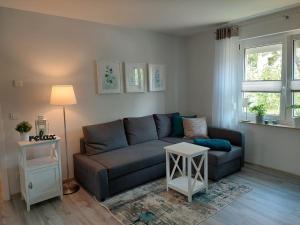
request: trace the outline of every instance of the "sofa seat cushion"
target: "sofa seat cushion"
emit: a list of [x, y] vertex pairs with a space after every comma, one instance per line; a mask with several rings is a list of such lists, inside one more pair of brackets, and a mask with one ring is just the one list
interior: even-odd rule
[[167, 142], [171, 144], [176, 144], [182, 142], [184, 142], [193, 143], [193, 139], [189, 139], [177, 137], [163, 137], [165, 138], [160, 138], [161, 141], [163, 141]]
[[232, 147], [231, 151], [227, 152], [221, 151], [209, 150], [208, 155], [208, 163], [212, 165], [220, 165], [231, 161], [241, 157], [242, 155], [242, 151], [241, 147], [235, 146], [232, 145]]
[[124, 120], [124, 124], [127, 138], [129, 145], [133, 145], [153, 140], [157, 140], [158, 138], [155, 122], [152, 114], [151, 116], [140, 117], [130, 118], [125, 118]]
[[130, 146], [124, 148], [111, 151], [95, 155], [89, 157], [106, 167], [108, 171], [108, 176], [110, 180], [148, 167], [165, 162], [165, 152], [163, 148], [168, 145], [170, 145], [170, 143], [157, 140], [147, 142]]

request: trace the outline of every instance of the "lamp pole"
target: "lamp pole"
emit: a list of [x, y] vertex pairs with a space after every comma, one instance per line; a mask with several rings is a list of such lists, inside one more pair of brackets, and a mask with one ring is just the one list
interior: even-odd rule
[[72, 181], [69, 181], [69, 166], [68, 149], [67, 133], [66, 130], [66, 117], [65, 106], [63, 106], [63, 111], [64, 125], [64, 129], [65, 147], [66, 158], [67, 174], [67, 181], [63, 183], [63, 194], [66, 195], [72, 194], [78, 191], [79, 191], [80, 188], [79, 185]]
[[63, 110], [64, 126], [64, 130], [65, 146], [66, 159], [67, 173], [67, 181], [69, 178], [69, 165], [68, 160], [69, 162], [68, 158], [69, 160], [68, 155], [68, 143], [67, 139], [66, 126], [66, 119], [65, 106], [63, 106]]
[[76, 98], [73, 87], [72, 85], [53, 85], [52, 88], [50, 100], [50, 104], [55, 105], [59, 105], [63, 107], [64, 132], [65, 146], [66, 163], [67, 169], [67, 179], [63, 184], [63, 194], [66, 195], [71, 194], [77, 192], [80, 188], [80, 186], [72, 180], [70, 182], [69, 166], [68, 147], [67, 132], [66, 119], [66, 115], [65, 106], [68, 105], [73, 105], [77, 103]]

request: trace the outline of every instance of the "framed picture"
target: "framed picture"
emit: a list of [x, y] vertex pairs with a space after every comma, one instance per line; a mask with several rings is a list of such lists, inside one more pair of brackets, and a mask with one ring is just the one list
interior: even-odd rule
[[146, 74], [147, 70], [146, 69], [146, 63], [125, 63], [125, 86], [126, 92], [130, 93], [137, 92], [145, 92]]
[[98, 94], [100, 94], [121, 93], [121, 78], [122, 74], [121, 63], [119, 62], [114, 62], [98, 61], [97, 64], [97, 80]]
[[164, 65], [154, 64], [149, 64], [149, 77], [148, 75], [149, 81], [149, 91], [165, 91], [166, 89], [166, 76], [165, 67]]

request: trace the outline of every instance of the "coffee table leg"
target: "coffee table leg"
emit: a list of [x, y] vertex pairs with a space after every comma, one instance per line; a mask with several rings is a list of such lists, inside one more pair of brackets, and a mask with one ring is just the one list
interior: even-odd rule
[[205, 159], [204, 164], [204, 178], [206, 189], [206, 193], [208, 190], [208, 154], [207, 151], [204, 155]]
[[186, 157], [182, 156], [182, 164], [183, 176], [186, 176]]
[[192, 202], [192, 190], [191, 175], [191, 158], [189, 157], [187, 157], [187, 161], [188, 173], [188, 178], [187, 176], [188, 180], [188, 202]]
[[169, 158], [169, 154], [166, 150], [166, 181], [167, 191], [169, 190], [168, 183], [169, 185], [170, 177], [170, 163]]

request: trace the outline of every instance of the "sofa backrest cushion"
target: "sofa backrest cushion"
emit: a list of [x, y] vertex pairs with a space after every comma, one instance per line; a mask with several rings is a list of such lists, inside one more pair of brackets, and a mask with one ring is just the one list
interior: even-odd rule
[[132, 145], [145, 142], [147, 141], [159, 139], [158, 138], [156, 127], [153, 116], [151, 115], [149, 116], [142, 117], [128, 118], [124, 118], [124, 125], [126, 133], [128, 144]]
[[171, 135], [172, 127], [172, 117], [175, 116], [179, 116], [179, 113], [170, 113], [168, 114], [155, 114], [153, 115], [155, 122], [157, 130], [158, 136], [160, 138], [162, 138], [167, 137]]
[[123, 121], [121, 120], [118, 120], [110, 122], [101, 124], [86, 126], [83, 127], [83, 132], [85, 140], [86, 146], [86, 153], [90, 155], [104, 152], [124, 147], [128, 146], [128, 145], [124, 128]]

